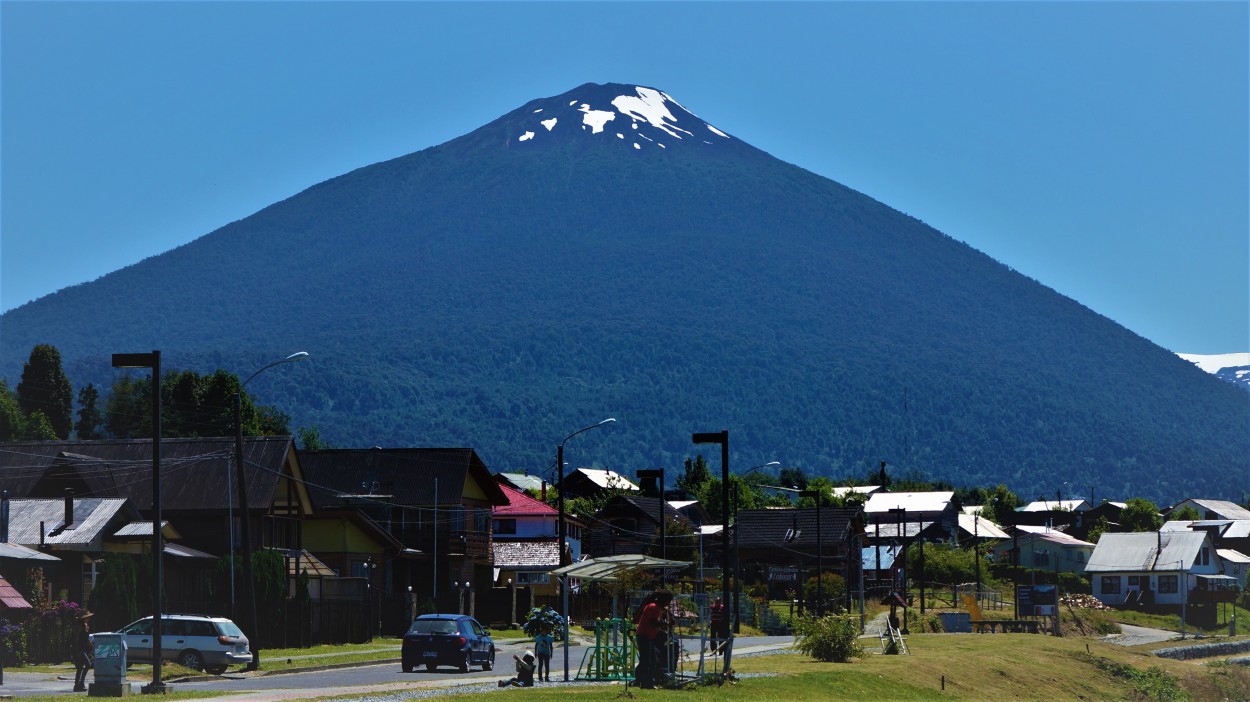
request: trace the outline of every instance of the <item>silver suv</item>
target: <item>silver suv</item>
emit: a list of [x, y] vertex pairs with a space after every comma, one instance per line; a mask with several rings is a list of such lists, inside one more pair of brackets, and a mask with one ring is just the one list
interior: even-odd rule
[[[176, 662], [185, 667], [220, 676], [229, 666], [251, 663], [252, 659], [248, 640], [234, 623], [227, 618], [180, 614], [162, 615], [162, 659]], [[118, 633], [123, 634], [127, 645], [127, 662], [152, 662], [152, 617], [148, 616], [123, 627]]]

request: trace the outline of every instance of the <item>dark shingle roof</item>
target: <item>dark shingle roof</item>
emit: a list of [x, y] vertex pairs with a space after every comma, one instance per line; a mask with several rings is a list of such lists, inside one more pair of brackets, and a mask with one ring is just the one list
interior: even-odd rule
[[[404, 505], [448, 505], [461, 503], [467, 480], [474, 480], [485, 496], [486, 501], [493, 505], [507, 505], [507, 499], [485, 465], [472, 448], [408, 448], [388, 449], [375, 448], [371, 449], [336, 449], [300, 452], [300, 460], [314, 505], [319, 508], [346, 505], [345, 495], [388, 495], [387, 501]], [[438, 478], [438, 495], [434, 496], [435, 478]]]
[[[124, 497], [139, 510], [150, 510], [152, 499], [152, 442], [147, 439], [131, 440], [69, 441], [49, 441], [0, 444], [0, 480], [13, 497], [62, 498], [66, 488], [73, 489], [75, 497]], [[235, 439], [227, 438], [163, 438], [161, 442], [161, 481], [163, 510], [207, 511], [226, 509], [237, 497], [233, 480], [227, 480], [228, 468], [235, 456]], [[284, 464], [293, 447], [291, 436], [244, 437], [244, 456], [250, 509], [267, 509], [272, 505]]]
[[[755, 509], [738, 511], [736, 524], [738, 543], [741, 548], [766, 548], [787, 544], [792, 546], [815, 545], [817, 533], [817, 517], [815, 508], [805, 509]], [[822, 508], [820, 516], [820, 529], [821, 541], [827, 544], [846, 540], [858, 526], [860, 511], [856, 509], [832, 508]], [[798, 531], [797, 536], [787, 537], [796, 527]]]

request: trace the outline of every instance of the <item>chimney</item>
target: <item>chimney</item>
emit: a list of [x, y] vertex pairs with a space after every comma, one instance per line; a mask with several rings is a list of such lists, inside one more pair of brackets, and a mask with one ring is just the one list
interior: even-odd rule
[[0, 492], [0, 543], [7, 543], [9, 540], [9, 493], [7, 489]]
[[73, 512], [73, 491], [69, 488], [65, 488], [64, 507], [64, 521], [62, 529], [69, 529], [73, 524], [74, 519]]

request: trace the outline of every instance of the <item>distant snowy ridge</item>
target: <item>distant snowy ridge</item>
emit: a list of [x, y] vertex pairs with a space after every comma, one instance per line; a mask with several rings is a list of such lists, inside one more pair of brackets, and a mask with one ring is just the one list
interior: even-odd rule
[[1195, 364], [1202, 370], [1244, 387], [1250, 391], [1250, 353], [1235, 353], [1207, 355], [1178, 353], [1179, 357]]
[[540, 143], [545, 135], [560, 136], [572, 131], [626, 141], [637, 151], [650, 146], [665, 149], [679, 143], [711, 145], [720, 140], [732, 140], [728, 134], [701, 120], [664, 92], [643, 86], [607, 85], [588, 84], [566, 95], [530, 104], [519, 133], [513, 132], [516, 143]]

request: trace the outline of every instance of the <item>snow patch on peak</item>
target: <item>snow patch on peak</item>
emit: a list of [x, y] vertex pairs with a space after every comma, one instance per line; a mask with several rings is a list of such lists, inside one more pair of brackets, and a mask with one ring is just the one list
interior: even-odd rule
[[557, 118], [553, 117], [554, 118], [547, 119], [540, 122], [548, 131], [552, 131], [557, 123]]
[[1250, 353], [1235, 353], [1210, 355], [1177, 353], [1179, 357], [1193, 363], [1205, 372], [1216, 373], [1226, 368], [1250, 366]]
[[641, 119], [675, 137], [681, 139], [679, 132], [689, 135], [693, 135], [689, 131], [676, 127], [676, 118], [665, 104], [667, 98], [660, 92], [651, 88], [636, 87], [637, 96], [621, 95], [612, 100], [612, 105], [623, 114], [634, 119]]
[[583, 122], [591, 127], [593, 133], [601, 133], [604, 129], [604, 125], [609, 121], [615, 119], [616, 113], [608, 111], [596, 110], [592, 109], [589, 104], [584, 103], [579, 107], [580, 111], [584, 113]]
[[527, 131], [519, 137], [518, 141], [523, 142], [532, 139], [535, 135], [535, 133], [531, 131]]

